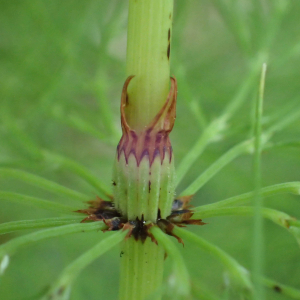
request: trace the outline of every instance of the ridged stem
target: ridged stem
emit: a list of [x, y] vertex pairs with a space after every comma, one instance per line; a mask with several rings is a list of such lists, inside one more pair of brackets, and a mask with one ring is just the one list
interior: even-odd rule
[[162, 283], [163, 276], [164, 254], [163, 248], [158, 246], [148, 238], [143, 245], [141, 241], [136, 241], [132, 238], [123, 241], [121, 248], [121, 271], [120, 275], [121, 279], [120, 292], [119, 300], [142, 300], [147, 299], [159, 300], [160, 296], [154, 296], [155, 291], [158, 290]]
[[[147, 221], [156, 222], [159, 208], [163, 218], [170, 214], [174, 193], [175, 182], [174, 169], [174, 161], [171, 157], [172, 151], [168, 143], [168, 148], [157, 142], [161, 138], [154, 133], [165, 131], [160, 140], [165, 143], [167, 136], [172, 127], [168, 128], [158, 125], [151, 127], [151, 123], [163, 108], [165, 103], [169, 103], [166, 112], [168, 114], [171, 101], [167, 102], [170, 86], [170, 51], [173, 11], [173, 0], [129, 0], [128, 34], [127, 53], [127, 77], [134, 76], [125, 91], [126, 101], [121, 102], [123, 138], [119, 144], [113, 178], [114, 201], [116, 207], [129, 221], [133, 221], [137, 218]], [[131, 237], [122, 243], [121, 250], [120, 300], [138, 300], [153, 299], [158, 300], [162, 298], [157, 291], [162, 284], [165, 251], [161, 245], [157, 245], [148, 238], [143, 243]], [[136, 142], [132, 142], [132, 136], [136, 141], [145, 140], [145, 146]], [[171, 124], [175, 116], [171, 115]], [[131, 148], [127, 153], [129, 144]], [[140, 154], [140, 146], [143, 150]]]
[[129, 0], [128, 34], [127, 49], [127, 76], [135, 76], [128, 89], [128, 99], [129, 104], [126, 110], [129, 125], [136, 130], [141, 130], [152, 120], [163, 105], [169, 92], [170, 63], [169, 65], [171, 32], [173, 13], [173, 0]]

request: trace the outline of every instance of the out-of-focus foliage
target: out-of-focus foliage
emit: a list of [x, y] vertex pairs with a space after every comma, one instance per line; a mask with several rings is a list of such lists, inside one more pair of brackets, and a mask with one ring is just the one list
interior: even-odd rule
[[[125, 75], [127, 2], [123, 0], [57, 1], [26, 0], [22, 1], [13, 0], [0, 2], [0, 166], [11, 166], [30, 171], [95, 197], [96, 191], [57, 164], [41, 161], [36, 147], [55, 151], [82, 163], [109, 186], [116, 145], [120, 136], [119, 113], [119, 98]], [[237, 94], [248, 74], [250, 65], [260, 57], [266, 58], [268, 65], [264, 109], [263, 126], [268, 126], [300, 109], [299, 82], [300, 49], [299, 34], [300, 1], [284, 0], [213, 0], [175, 0], [173, 38], [171, 54], [172, 72], [178, 79], [179, 86], [177, 120], [171, 137], [177, 163], [181, 160], [209, 122], [219, 115], [228, 102]], [[51, 283], [65, 266], [104, 236], [100, 231], [50, 240], [19, 250], [5, 276], [0, 278], [0, 298], [7, 300], [32, 299]], [[299, 288], [300, 269], [299, 248], [295, 240], [282, 229], [266, 221], [265, 226], [265, 274], [276, 280]], [[252, 135], [253, 129], [254, 101], [258, 87], [258, 77], [246, 97], [244, 104], [230, 121], [224, 134], [211, 144], [179, 185], [178, 193], [229, 148]], [[251, 268], [252, 238], [252, 219], [248, 217], [220, 217], [209, 220], [209, 225], [191, 229], [228, 252], [247, 268]], [[119, 252], [115, 248], [84, 271], [73, 288], [72, 299], [117, 299]], [[235, 160], [208, 183], [195, 196], [193, 205], [207, 204], [253, 189], [252, 156], [245, 156]], [[292, 147], [282, 146], [264, 152], [262, 158], [262, 186], [290, 181], [299, 181], [300, 159], [299, 143], [291, 143]], [[187, 243], [182, 251], [193, 281], [221, 295], [224, 291], [222, 267], [209, 256]], [[56, 216], [56, 214], [1, 200], [0, 222]], [[65, 200], [13, 180], [0, 179], [1, 190], [18, 192], [68, 204]], [[266, 206], [275, 208], [300, 218], [300, 200], [293, 195], [283, 195], [265, 199]], [[296, 120], [272, 139], [276, 142], [300, 141], [300, 121]], [[0, 236], [2, 243], [20, 234], [14, 233]], [[270, 290], [267, 299], [285, 299]]]

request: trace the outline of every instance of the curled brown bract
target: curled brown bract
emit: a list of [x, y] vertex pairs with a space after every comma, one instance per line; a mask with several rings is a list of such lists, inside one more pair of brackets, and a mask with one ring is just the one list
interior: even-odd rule
[[130, 154], [134, 154], [138, 165], [144, 156], [148, 156], [150, 164], [151, 165], [157, 155], [161, 158], [161, 163], [164, 159], [167, 152], [171, 162], [172, 156], [172, 148], [169, 135], [173, 128], [176, 116], [177, 80], [171, 76], [171, 87], [166, 102], [158, 113], [145, 129], [138, 133], [130, 127], [126, 119], [125, 109], [127, 102], [127, 87], [134, 76], [129, 76], [125, 82], [123, 87], [121, 99], [121, 122], [123, 135], [118, 145], [117, 150], [118, 157], [119, 159], [123, 151], [127, 163]]

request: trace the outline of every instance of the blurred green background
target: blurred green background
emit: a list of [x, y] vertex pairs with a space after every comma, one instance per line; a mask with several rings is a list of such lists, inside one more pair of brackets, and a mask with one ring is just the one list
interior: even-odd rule
[[[33, 145], [58, 152], [85, 165], [109, 186], [117, 141], [120, 137], [119, 106], [121, 88], [125, 79], [127, 0], [60, 1], [24, 0], [0, 1], [0, 165], [25, 169], [95, 197], [96, 193], [92, 188], [59, 165], [40, 161]], [[227, 103], [236, 95], [248, 73], [249, 66], [260, 53], [268, 53], [268, 67], [263, 125], [267, 128], [271, 123], [300, 109], [300, 23], [300, 2], [284, 0], [213, 0], [176, 0], [171, 57], [171, 73], [178, 77], [179, 89], [176, 125], [171, 136], [177, 163], [181, 160], [200, 135], [205, 125], [219, 115]], [[0, 279], [0, 298], [4, 300], [33, 299], [54, 280], [65, 266], [106, 235], [100, 232], [66, 236], [41, 242], [22, 249], [14, 256], [5, 276]], [[276, 280], [300, 288], [300, 250], [294, 238], [283, 229], [266, 220], [265, 225], [265, 274]], [[220, 217], [207, 220], [208, 225], [190, 229], [228, 252], [247, 268], [251, 268], [252, 238], [252, 219], [247, 217]], [[262, 186], [300, 180], [300, 150], [299, 146], [300, 120], [296, 120], [272, 139], [276, 142], [299, 141], [292, 147], [278, 147], [262, 154]], [[230, 122], [224, 134], [206, 150], [193, 166], [178, 188], [178, 193], [229, 148], [251, 135], [254, 101], [258, 87], [258, 79], [246, 96], [244, 104]], [[85, 270], [74, 285], [71, 299], [117, 299], [119, 250], [115, 248]], [[193, 204], [198, 205], [215, 202], [253, 189], [252, 157], [246, 156], [237, 159], [225, 168], [196, 194]], [[221, 295], [224, 290], [222, 265], [187, 242], [182, 252], [193, 280]], [[0, 222], [56, 216], [58, 214], [1, 201]], [[0, 173], [0, 190], [18, 192], [68, 204], [72, 202], [14, 180], [3, 180]], [[300, 218], [300, 199], [293, 195], [281, 195], [264, 200], [266, 205]], [[0, 235], [1, 243], [27, 232]], [[270, 291], [267, 299], [286, 299]], [[171, 263], [167, 259], [167, 270]]]

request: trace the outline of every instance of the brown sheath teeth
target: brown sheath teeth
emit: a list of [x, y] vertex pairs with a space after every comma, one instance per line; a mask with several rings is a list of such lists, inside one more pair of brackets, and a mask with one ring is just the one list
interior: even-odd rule
[[116, 209], [111, 201], [105, 201], [99, 197], [95, 200], [89, 201], [90, 207], [86, 209], [75, 211], [77, 212], [89, 215], [80, 222], [95, 221], [102, 221], [108, 226], [104, 231], [112, 231], [129, 229], [126, 239], [132, 236], [137, 240], [140, 240], [144, 243], [147, 237], [150, 237], [153, 242], [157, 243], [157, 242], [152, 234], [149, 230], [152, 226], [158, 226], [162, 231], [171, 236], [174, 236], [179, 242], [183, 244], [182, 239], [174, 234], [173, 231], [174, 226], [183, 227], [187, 225], [202, 225], [206, 224], [200, 219], [196, 220], [190, 218], [193, 216], [193, 211], [187, 208], [190, 208], [189, 202], [191, 198], [190, 196], [177, 199], [174, 200], [171, 214], [165, 219], [161, 219], [160, 210], [158, 210], [157, 219], [155, 223], [151, 222], [146, 222], [143, 214], [140, 219], [138, 217], [134, 220], [129, 220], [125, 217]]

